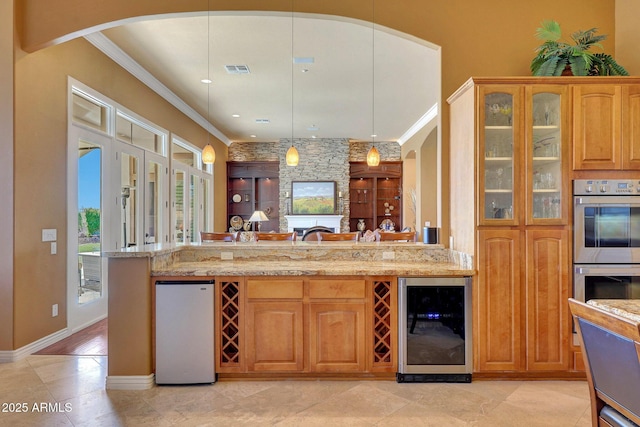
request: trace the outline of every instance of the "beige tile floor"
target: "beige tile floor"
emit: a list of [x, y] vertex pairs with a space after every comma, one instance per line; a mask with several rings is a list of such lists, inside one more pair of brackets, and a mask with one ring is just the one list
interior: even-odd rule
[[[197, 386], [163, 386], [141, 391], [104, 390], [107, 358], [83, 356], [30, 356], [18, 362], [0, 365], [0, 426], [109, 426], [371, 426], [502, 426], [511, 427], [590, 426], [588, 390], [585, 381], [475, 381], [470, 384], [398, 384], [392, 381], [267, 381], [219, 382], [213, 385]], [[17, 408], [26, 407], [26, 412], [16, 412]]]

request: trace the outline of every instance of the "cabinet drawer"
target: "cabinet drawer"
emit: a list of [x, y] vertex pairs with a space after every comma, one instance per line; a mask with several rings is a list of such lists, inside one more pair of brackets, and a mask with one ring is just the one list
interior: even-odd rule
[[361, 299], [365, 298], [365, 280], [356, 279], [352, 280], [309, 280], [309, 298], [327, 298], [331, 299], [354, 298]]
[[302, 299], [304, 293], [302, 280], [289, 281], [277, 280], [247, 280], [247, 297], [250, 299]]

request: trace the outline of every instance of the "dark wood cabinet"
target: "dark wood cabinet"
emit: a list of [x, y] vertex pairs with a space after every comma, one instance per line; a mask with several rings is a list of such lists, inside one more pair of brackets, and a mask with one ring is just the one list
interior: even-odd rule
[[270, 221], [261, 223], [261, 231], [279, 231], [279, 162], [268, 161], [264, 162], [254, 161], [250, 162], [227, 162], [227, 224], [229, 228], [232, 217], [239, 216], [244, 220], [248, 220], [254, 211], [261, 210], [266, 214]]
[[360, 220], [364, 222], [365, 230], [373, 230], [380, 227], [385, 220], [391, 221], [394, 225], [396, 230], [402, 230], [402, 161], [391, 161], [389, 162], [381, 162], [377, 167], [370, 167], [364, 162], [350, 162], [350, 230], [357, 231]]

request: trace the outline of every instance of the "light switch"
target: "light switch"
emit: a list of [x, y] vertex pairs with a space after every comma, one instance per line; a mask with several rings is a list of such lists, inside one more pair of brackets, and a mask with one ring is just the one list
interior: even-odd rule
[[53, 256], [53, 254], [57, 254], [57, 242], [51, 242], [51, 247], [50, 252]]
[[57, 240], [57, 229], [42, 229], [42, 242], [46, 242], [55, 241]]

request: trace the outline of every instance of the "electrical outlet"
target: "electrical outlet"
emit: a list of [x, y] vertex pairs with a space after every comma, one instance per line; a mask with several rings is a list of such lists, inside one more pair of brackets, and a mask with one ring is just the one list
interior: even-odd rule
[[53, 304], [52, 307], [52, 317], [57, 317], [58, 315], [58, 304]]
[[395, 252], [391, 251], [383, 251], [382, 255], [382, 259], [385, 260], [394, 260], [395, 258]]
[[221, 260], [233, 260], [233, 252], [221, 252]]

